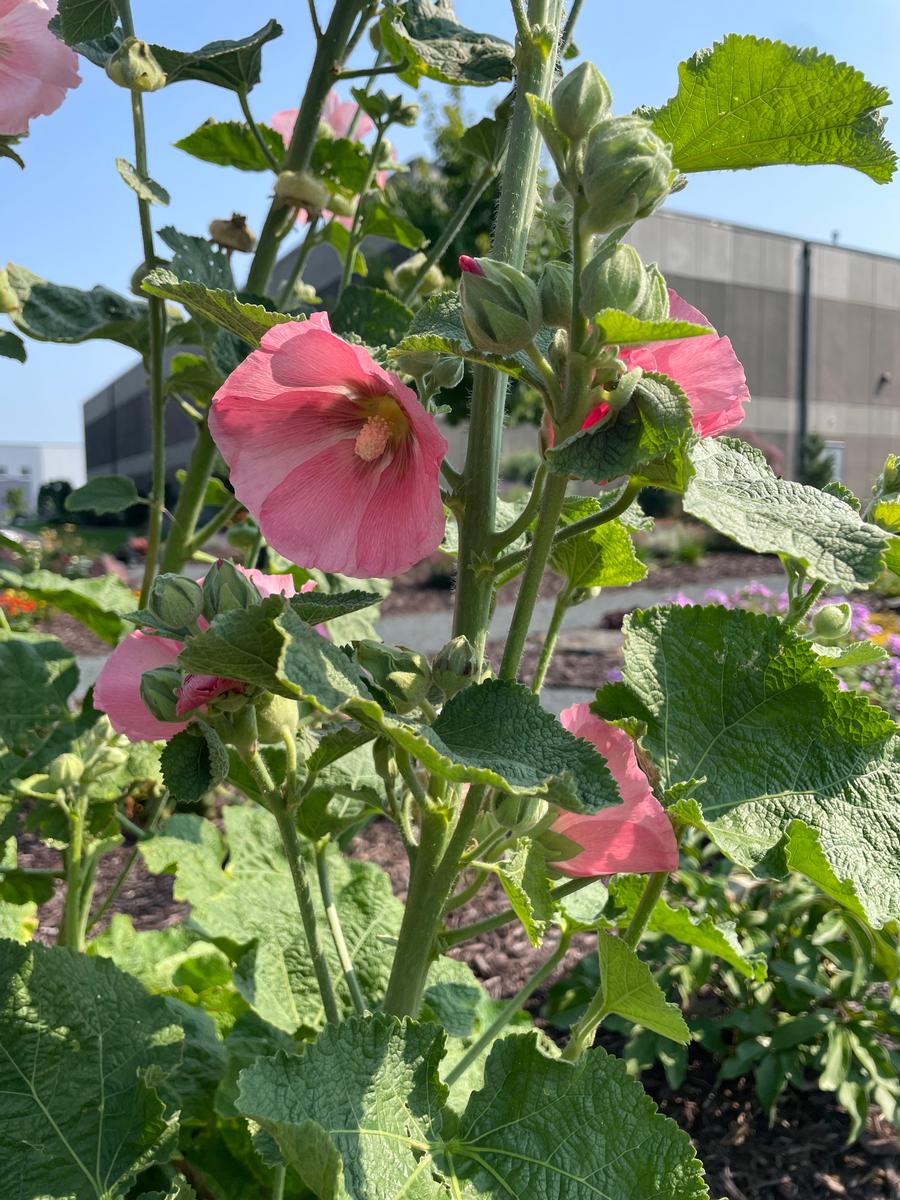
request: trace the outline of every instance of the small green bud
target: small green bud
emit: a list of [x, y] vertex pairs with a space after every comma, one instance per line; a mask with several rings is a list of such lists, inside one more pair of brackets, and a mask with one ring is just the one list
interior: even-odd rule
[[544, 324], [554, 328], [568, 329], [571, 319], [571, 314], [573, 283], [573, 270], [572, 265], [555, 260], [548, 263], [545, 268], [539, 284], [539, 290]]
[[490, 259], [461, 256], [460, 297], [463, 323], [469, 339], [476, 348], [494, 354], [511, 354], [523, 349], [530, 344], [541, 326], [542, 314], [540, 296], [536, 285], [527, 275], [508, 264]]
[[572, 139], [579, 140], [587, 136], [593, 127], [608, 116], [612, 100], [611, 92], [604, 77], [593, 63], [584, 62], [568, 74], [556, 86], [551, 97], [551, 104], [558, 129]]
[[582, 313], [591, 318], [604, 309], [610, 308], [633, 313], [644, 304], [649, 288], [649, 282], [641, 259], [632, 245], [618, 244], [611, 252], [607, 251], [592, 258], [583, 269], [581, 277], [581, 301]]
[[415, 126], [419, 118], [420, 112], [419, 104], [413, 103], [408, 103], [402, 105], [399, 109], [396, 116], [396, 122], [402, 126], [409, 127]]
[[586, 221], [587, 227], [596, 233], [606, 232], [650, 215], [664, 200], [678, 177], [678, 172], [672, 167], [671, 148], [658, 137], [647, 120], [634, 115], [609, 118], [594, 127], [587, 142], [582, 181], [582, 187], [589, 206]]
[[292, 734], [296, 733], [299, 722], [299, 710], [297, 701], [284, 696], [266, 695], [256, 702], [256, 721], [259, 741], [264, 744], [280, 744], [282, 740], [282, 732], [285, 728]]
[[388, 738], [380, 737], [373, 742], [372, 752], [375, 769], [379, 776], [387, 782], [393, 782], [399, 774], [395, 758], [393, 743]]
[[553, 369], [559, 377], [563, 379], [569, 356], [570, 344], [569, 332], [565, 329], [556, 329], [549, 348], [548, 359]]
[[669, 317], [669, 297], [666, 282], [655, 262], [645, 268], [647, 283], [647, 288], [644, 300], [633, 314], [642, 320], [653, 321], [663, 321]]
[[839, 642], [851, 631], [852, 614], [850, 604], [845, 602], [838, 604], [829, 604], [824, 606], [813, 615], [811, 622], [811, 627], [814, 640], [825, 645], [829, 645]]
[[48, 779], [53, 788], [63, 788], [74, 787], [80, 780], [84, 772], [84, 764], [77, 754], [69, 752], [60, 755], [50, 763], [48, 770]]
[[[385, 272], [385, 280], [393, 290], [401, 293], [412, 284], [426, 261], [426, 254], [417, 252], [392, 269]], [[434, 263], [428, 270], [418, 288], [418, 292], [423, 295], [428, 295], [444, 288], [447, 282], [446, 278], [438, 265]]]
[[463, 359], [453, 356], [440, 356], [431, 371], [431, 380], [434, 386], [439, 389], [449, 389], [458, 385], [463, 378], [465, 365]]
[[156, 577], [150, 589], [147, 605], [148, 609], [164, 628], [174, 631], [191, 629], [203, 612], [203, 594], [200, 586], [194, 581], [184, 576], [167, 573]]
[[318, 213], [329, 204], [330, 196], [329, 190], [321, 180], [307, 171], [288, 171], [280, 172], [276, 180], [274, 197], [283, 204], [300, 207], [312, 212]]
[[432, 677], [435, 684], [448, 699], [474, 682], [477, 668], [477, 657], [474, 647], [465, 636], [460, 635], [445, 644], [436, 654], [432, 662]]
[[183, 682], [182, 673], [173, 665], [159, 666], [143, 673], [140, 684], [140, 695], [143, 702], [154, 717], [163, 722], [176, 722], [182, 720], [176, 710], [179, 690]]
[[220, 613], [237, 610], [246, 610], [260, 603], [261, 597], [253, 583], [228, 560], [219, 560], [208, 572], [202, 584], [203, 614], [209, 621]]
[[500, 794], [494, 803], [493, 812], [497, 824], [514, 832], [523, 833], [540, 823], [547, 814], [549, 806], [546, 800], [533, 796], [524, 797]]
[[422, 654], [406, 648], [389, 646], [372, 640], [363, 640], [357, 643], [356, 649], [358, 662], [371, 676], [374, 681], [392, 700], [398, 712], [403, 713], [416, 708], [427, 695], [431, 682], [431, 671], [427, 660]]
[[113, 82], [126, 89], [139, 92], [151, 92], [163, 88], [167, 81], [166, 75], [154, 56], [148, 43], [129, 35], [111, 57], [106, 66], [107, 75]]

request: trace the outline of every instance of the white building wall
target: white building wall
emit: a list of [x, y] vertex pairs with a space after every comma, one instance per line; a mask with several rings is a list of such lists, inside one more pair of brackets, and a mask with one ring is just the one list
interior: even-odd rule
[[0, 443], [0, 509], [4, 508], [7, 491], [18, 488], [23, 492], [28, 512], [36, 510], [38, 493], [42, 484], [55, 480], [67, 480], [74, 488], [84, 483], [86, 477], [83, 445], [70, 443], [40, 444]]

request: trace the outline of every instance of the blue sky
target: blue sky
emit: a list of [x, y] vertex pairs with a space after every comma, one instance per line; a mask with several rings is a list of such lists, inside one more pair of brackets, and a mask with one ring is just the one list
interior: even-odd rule
[[[82, 84], [53, 116], [36, 119], [22, 151], [28, 166], [23, 173], [8, 160], [0, 160], [0, 262], [12, 260], [55, 282], [86, 288], [100, 282], [123, 292], [140, 258], [135, 196], [120, 180], [113, 162], [118, 155], [134, 161], [127, 94], [109, 83], [102, 72], [85, 61], [81, 64]], [[759, 0], [752, 6], [715, 0], [643, 0], [643, 4], [616, 5], [586, 0], [575, 38], [584, 56], [593, 59], [611, 82], [616, 112], [627, 112], [640, 103], [659, 104], [676, 91], [676, 63], [730, 31], [747, 32], [819, 48], [853, 64], [900, 100], [900, 8], [894, 0], [862, 0], [850, 6], [840, 0]], [[843, 243], [900, 256], [900, 182], [878, 187], [863, 175], [841, 168], [769, 168], [757, 171], [698, 175], [669, 205], [685, 211], [827, 241], [836, 229]], [[171, 223], [185, 232], [204, 234], [210, 219], [244, 211], [257, 231], [268, 206], [269, 177], [203, 164], [171, 145], [207, 118], [241, 119], [236, 98], [226, 91], [197, 83], [181, 83], [147, 97], [151, 175], [171, 193], [171, 206], [154, 209], [155, 227]], [[269, 0], [254, 4], [232, 0], [133, 0], [138, 36], [178, 48], [193, 48], [213, 39], [243, 36], [275, 16], [286, 32], [263, 51], [263, 78], [249, 99], [259, 120], [298, 102], [313, 53], [306, 6], [301, 0]], [[137, 359], [131, 352], [106, 341], [64, 347], [28, 342], [29, 361], [25, 366], [0, 357], [0, 436], [4, 441], [81, 440], [81, 402]], [[506, 0], [456, 0], [457, 13], [464, 23], [512, 38], [512, 19]], [[425, 148], [425, 129], [397, 130], [396, 145], [402, 160]], [[468, 89], [464, 100], [478, 117], [499, 97], [496, 89]], [[888, 121], [888, 135], [900, 145], [900, 115]], [[372, 52], [364, 45], [353, 65], [366, 65]], [[436, 101], [445, 91], [437, 84], [427, 90]], [[320, 15], [327, 16], [330, 0], [319, 0]]]

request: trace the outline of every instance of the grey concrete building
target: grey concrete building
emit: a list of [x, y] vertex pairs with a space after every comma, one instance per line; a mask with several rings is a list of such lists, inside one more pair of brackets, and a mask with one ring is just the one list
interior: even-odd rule
[[[785, 474], [795, 473], [800, 441], [806, 431], [819, 433], [829, 444], [838, 476], [858, 493], [866, 494], [888, 451], [900, 449], [900, 259], [695, 217], [663, 211], [637, 225], [631, 237], [645, 261], [657, 261], [671, 286], [702, 311], [720, 332], [729, 336], [745, 368], [752, 396], [745, 428], [760, 442], [774, 444], [783, 455]], [[132, 475], [140, 488], [149, 481], [149, 415], [143, 370], [137, 366], [86, 402], [84, 412], [88, 475], [118, 472]], [[167, 418], [170, 473], [185, 465], [192, 440], [191, 423], [176, 405], [169, 404]], [[309, 259], [307, 277], [325, 296], [336, 281], [338, 266], [332, 249], [318, 246]], [[509, 452], [533, 441], [525, 430], [510, 430]], [[453, 430], [451, 446], [462, 440], [463, 431]], [[280, 276], [289, 269], [290, 257], [278, 266]]]

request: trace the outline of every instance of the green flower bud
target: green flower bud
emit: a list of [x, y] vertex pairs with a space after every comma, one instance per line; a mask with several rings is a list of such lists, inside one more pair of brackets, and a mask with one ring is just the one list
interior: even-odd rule
[[398, 712], [403, 713], [415, 709], [426, 696], [431, 684], [431, 672], [428, 662], [422, 654], [403, 647], [395, 647], [369, 640], [363, 640], [357, 643], [357, 658], [359, 663], [371, 676], [374, 681], [392, 700]]
[[330, 196], [329, 190], [321, 180], [307, 171], [288, 171], [280, 172], [276, 180], [275, 196], [282, 204], [300, 207], [313, 212], [318, 213], [329, 204]]
[[392, 782], [397, 779], [399, 773], [395, 759], [393, 743], [387, 738], [379, 737], [373, 743], [372, 752], [375, 769], [379, 776], [387, 782]]
[[612, 98], [607, 82], [595, 65], [585, 61], [563, 78], [553, 91], [551, 104], [558, 129], [573, 140], [579, 140], [587, 136], [593, 127], [608, 116]]
[[282, 696], [265, 695], [255, 704], [258, 739], [262, 744], [281, 744], [283, 730], [287, 729], [290, 734], [296, 733], [299, 721], [299, 710], [297, 701]]
[[431, 371], [431, 382], [439, 389], [449, 389], [458, 385], [463, 377], [465, 365], [463, 359], [453, 356], [440, 356]]
[[[385, 272], [385, 280], [393, 290], [402, 293], [415, 279], [426, 260], [426, 254], [418, 252], [402, 262], [394, 268]], [[427, 295], [443, 289], [446, 285], [446, 278], [437, 264], [433, 264], [428, 270], [418, 288], [420, 294]]]
[[663, 321], [669, 317], [669, 297], [666, 282], [657, 265], [653, 263], [645, 268], [647, 287], [645, 296], [638, 308], [634, 310], [634, 315], [643, 320], [652, 321]]
[[596, 256], [587, 263], [581, 274], [581, 305], [583, 313], [591, 319], [603, 309], [612, 308], [632, 314], [645, 303], [649, 289], [649, 283], [644, 267], [636, 250], [631, 245], [619, 244], [611, 252], [607, 251]]
[[571, 314], [573, 283], [573, 267], [569, 264], [555, 260], [547, 263], [540, 281], [539, 290], [544, 324], [554, 328], [568, 329], [571, 319]]
[[54, 789], [74, 787], [79, 781], [84, 773], [84, 764], [77, 754], [69, 752], [60, 755], [51, 762], [48, 769], [48, 779]]
[[150, 712], [159, 720], [166, 722], [176, 722], [182, 720], [176, 710], [179, 690], [183, 682], [182, 673], [173, 665], [165, 665], [142, 673], [140, 685], [140, 695], [143, 702]]
[[147, 604], [148, 609], [164, 628], [174, 631], [192, 628], [203, 612], [203, 594], [200, 586], [194, 581], [184, 576], [167, 573], [156, 577], [150, 589]]
[[670, 147], [656, 135], [648, 121], [634, 115], [609, 118], [594, 127], [587, 142], [582, 181], [582, 187], [589, 206], [586, 221], [587, 227], [596, 233], [606, 232], [649, 215], [662, 203], [679, 175], [672, 165]]
[[202, 584], [203, 614], [209, 621], [222, 612], [248, 609], [260, 603], [261, 597], [253, 583], [228, 560], [219, 560], [208, 572]]
[[403, 126], [410, 127], [415, 126], [419, 118], [420, 112], [419, 104], [413, 103], [408, 103], [402, 105], [399, 109], [396, 116], [396, 122]]
[[448, 699], [476, 681], [477, 657], [474, 647], [465, 636], [460, 635], [452, 639], [439, 650], [432, 661], [432, 677], [435, 684]]
[[541, 325], [542, 316], [540, 296], [537, 287], [530, 278], [510, 265], [487, 258], [460, 256], [461, 273], [460, 292], [463, 325], [470, 340], [475, 347], [486, 352], [503, 355], [517, 352], [530, 344]]
[[514, 832], [523, 833], [537, 825], [546, 815], [549, 809], [547, 801], [539, 797], [532, 796], [524, 797], [500, 794], [493, 804], [493, 813], [498, 825]]
[[106, 73], [112, 81], [126, 89], [139, 92], [151, 92], [163, 88], [167, 81], [166, 75], [154, 56], [149, 45], [133, 36], [128, 36], [106, 64]]
[[813, 615], [811, 622], [811, 629], [814, 640], [825, 645], [829, 645], [839, 642], [849, 633], [851, 628], [852, 614], [850, 604], [845, 602], [838, 604], [829, 604], [824, 606]]

